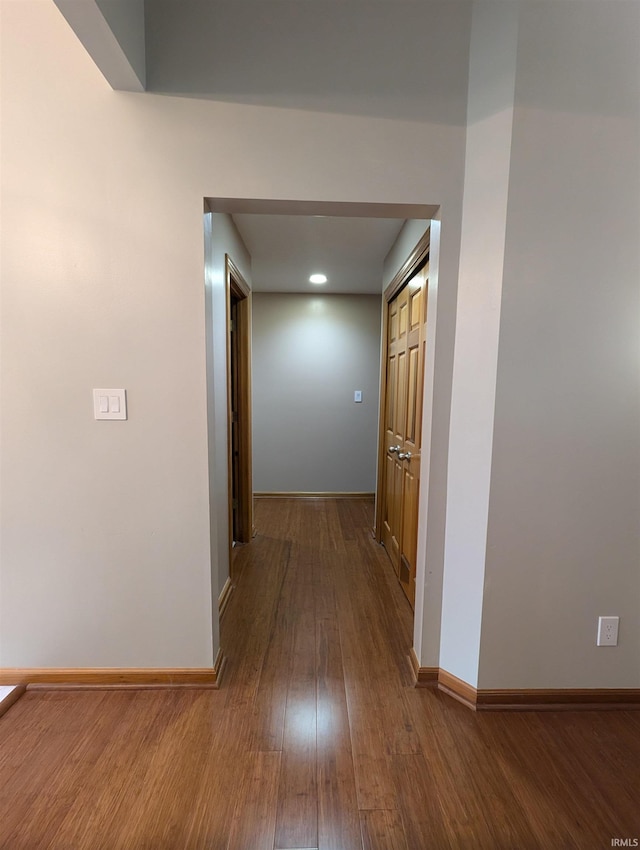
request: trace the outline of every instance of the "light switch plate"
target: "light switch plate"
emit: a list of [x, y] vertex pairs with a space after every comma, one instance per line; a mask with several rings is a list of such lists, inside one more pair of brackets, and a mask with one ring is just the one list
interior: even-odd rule
[[360, 390], [355, 390], [354, 393], [354, 402], [359, 403], [363, 402], [362, 401], [362, 391]]
[[126, 389], [101, 388], [93, 390], [94, 412], [94, 418], [97, 420], [127, 420]]

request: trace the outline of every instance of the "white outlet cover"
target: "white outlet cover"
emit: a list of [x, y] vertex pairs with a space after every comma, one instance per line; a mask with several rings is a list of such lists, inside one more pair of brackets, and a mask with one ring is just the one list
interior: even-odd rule
[[93, 389], [94, 415], [95, 420], [127, 420], [126, 389], [101, 388]]
[[618, 646], [619, 616], [601, 616], [598, 620], [597, 646]]

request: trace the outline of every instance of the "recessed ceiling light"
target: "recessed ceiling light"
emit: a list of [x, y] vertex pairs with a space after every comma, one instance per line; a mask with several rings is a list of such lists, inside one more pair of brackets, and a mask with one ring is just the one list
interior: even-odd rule
[[327, 282], [327, 276], [323, 274], [319, 273], [315, 273], [310, 276], [309, 281], [313, 284], [323, 284]]

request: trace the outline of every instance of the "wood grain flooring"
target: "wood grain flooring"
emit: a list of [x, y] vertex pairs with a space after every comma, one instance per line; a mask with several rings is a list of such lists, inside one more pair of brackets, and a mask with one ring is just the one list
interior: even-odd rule
[[257, 538], [236, 550], [239, 581], [222, 623], [228, 667], [220, 690], [28, 692], [0, 719], [0, 849], [11, 850], [308, 850], [601, 850], [612, 846], [612, 839], [640, 839], [640, 713], [628, 712], [474, 713], [435, 689], [414, 689], [409, 659], [412, 615], [383, 551], [371, 538], [372, 506], [368, 500], [269, 500], [257, 502]]

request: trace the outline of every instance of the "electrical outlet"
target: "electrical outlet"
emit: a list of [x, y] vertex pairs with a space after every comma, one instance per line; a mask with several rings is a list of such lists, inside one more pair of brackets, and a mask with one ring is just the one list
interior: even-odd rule
[[619, 617], [615, 616], [601, 616], [598, 620], [597, 646], [617, 646], [618, 642], [618, 637]]

